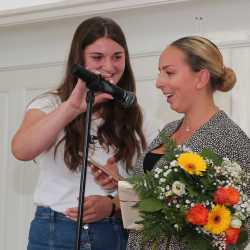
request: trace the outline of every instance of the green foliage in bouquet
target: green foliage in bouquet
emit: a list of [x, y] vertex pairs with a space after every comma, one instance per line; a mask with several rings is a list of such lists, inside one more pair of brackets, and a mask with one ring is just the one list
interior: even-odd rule
[[128, 179], [141, 199], [138, 205], [142, 220], [136, 223], [143, 224], [143, 233], [145, 241], [150, 241], [156, 249], [161, 240], [169, 240], [173, 238], [178, 241], [183, 241], [188, 249], [197, 250], [203, 249], [206, 250], [223, 250], [244, 249], [248, 240], [246, 228], [247, 219], [250, 214], [249, 201], [247, 196], [244, 192], [248, 183], [249, 177], [236, 162], [233, 162], [226, 158], [222, 158], [209, 149], [204, 149], [200, 154], [196, 153], [184, 146], [177, 146], [174, 141], [165, 135], [161, 135], [161, 139], [164, 144], [166, 152], [162, 160], [162, 164], [141, 176], [134, 176]]

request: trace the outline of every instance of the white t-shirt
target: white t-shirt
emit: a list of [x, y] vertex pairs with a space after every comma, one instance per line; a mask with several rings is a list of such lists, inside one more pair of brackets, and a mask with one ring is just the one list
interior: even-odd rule
[[[34, 203], [37, 205], [49, 207], [56, 211], [64, 213], [68, 207], [78, 207], [78, 200], [80, 181], [80, 172], [73, 172], [68, 169], [64, 162], [64, 143], [63, 141], [57, 149], [56, 158], [54, 155], [55, 146], [59, 140], [63, 137], [65, 131], [61, 131], [58, 136], [55, 144], [47, 151], [40, 154], [36, 159], [37, 162], [40, 168], [40, 173], [34, 196]], [[48, 114], [59, 106], [61, 102], [58, 96], [51, 94], [47, 94], [36, 99], [28, 105], [27, 110], [34, 109], [38, 109]], [[103, 165], [105, 165], [108, 159], [113, 156], [112, 148], [108, 153], [99, 143], [97, 139], [93, 148], [90, 144], [89, 154], [95, 161]], [[85, 196], [94, 195], [106, 195], [111, 193], [102, 188], [101, 186], [96, 183], [89, 167], [87, 170]], [[155, 138], [159, 130], [154, 126], [150, 124], [149, 119], [148, 121], [144, 115], [143, 131], [148, 144]], [[91, 135], [95, 135], [98, 127], [102, 121], [100, 117], [99, 119], [92, 119], [91, 126]], [[117, 164], [119, 174], [124, 177], [128, 177], [124, 163], [120, 161]]]

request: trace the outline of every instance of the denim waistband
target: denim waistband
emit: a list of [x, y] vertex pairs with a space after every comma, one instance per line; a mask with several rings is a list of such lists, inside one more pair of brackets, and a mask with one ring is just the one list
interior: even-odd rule
[[[66, 215], [60, 212], [58, 212], [54, 210], [49, 207], [37, 206], [35, 214], [35, 217], [57, 219], [69, 220], [73, 222], [77, 222], [76, 221], [69, 219], [71, 218], [66, 217]], [[109, 222], [112, 223], [118, 223], [116, 222], [122, 223], [121, 218], [119, 217], [114, 216], [112, 217], [108, 217], [96, 222], [90, 224], [100, 223], [101, 222], [105, 223]]]
[[[64, 249], [75, 249], [76, 229], [76, 222], [68, 218], [62, 213], [55, 211], [49, 207], [38, 206], [36, 210], [35, 217], [32, 222], [29, 237], [29, 250], [38, 249], [38, 245], [42, 249], [46, 250], [53, 249], [57, 250], [62, 249], [62, 245], [68, 247]], [[101, 249], [110, 250], [126, 250], [127, 234], [123, 229], [122, 224], [120, 219], [114, 217], [110, 217], [96, 222], [83, 225], [81, 233], [81, 250]]]
[[58, 219], [58, 217], [67, 218], [65, 215], [65, 214], [58, 212], [54, 210], [49, 207], [38, 206], [36, 209], [35, 216], [38, 217], [55, 217], [53, 218], [57, 217]]

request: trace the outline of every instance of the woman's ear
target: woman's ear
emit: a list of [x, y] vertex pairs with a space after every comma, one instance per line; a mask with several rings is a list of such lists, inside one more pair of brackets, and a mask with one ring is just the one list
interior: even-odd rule
[[197, 89], [201, 89], [205, 87], [209, 84], [210, 78], [210, 73], [207, 69], [203, 69], [199, 71], [197, 77], [198, 75], [198, 80], [196, 86]]

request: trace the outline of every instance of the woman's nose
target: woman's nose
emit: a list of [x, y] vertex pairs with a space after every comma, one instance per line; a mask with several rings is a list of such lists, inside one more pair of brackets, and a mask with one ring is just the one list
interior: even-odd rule
[[106, 59], [103, 64], [102, 67], [105, 71], [109, 73], [113, 73], [114, 69], [114, 64], [111, 58], [106, 58]]
[[160, 74], [159, 74], [156, 80], [156, 86], [157, 88], [161, 88], [166, 85], [166, 78], [164, 77]]

